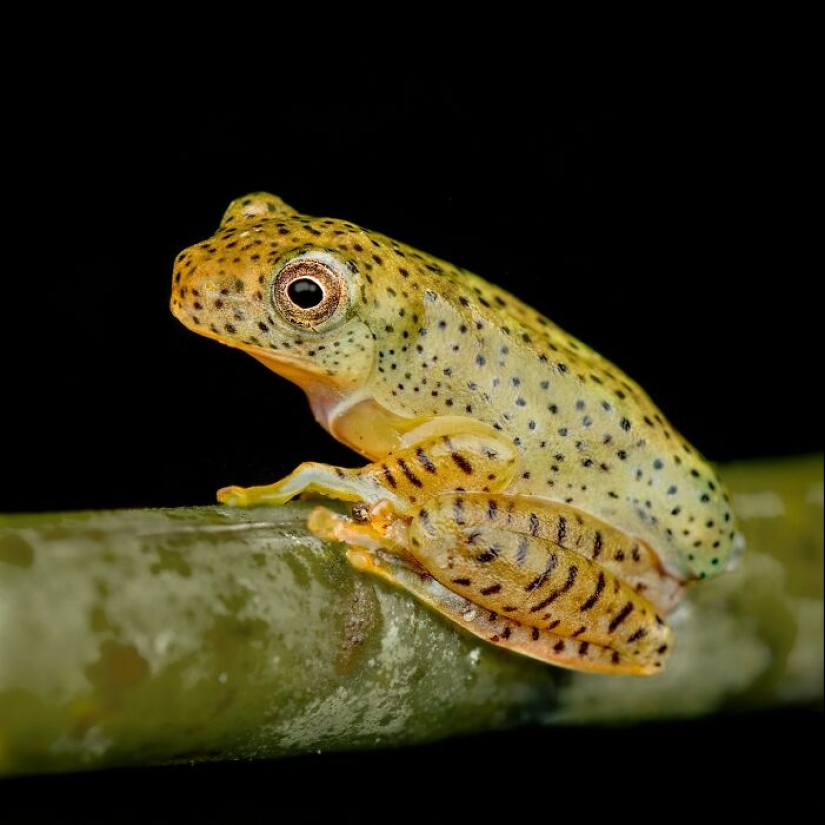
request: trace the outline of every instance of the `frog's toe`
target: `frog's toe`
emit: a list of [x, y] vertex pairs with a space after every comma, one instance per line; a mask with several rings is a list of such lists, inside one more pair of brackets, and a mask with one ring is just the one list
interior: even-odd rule
[[244, 506], [249, 503], [245, 488], [237, 486], [228, 486], [222, 488], [217, 491], [217, 501], [222, 504], [230, 506]]

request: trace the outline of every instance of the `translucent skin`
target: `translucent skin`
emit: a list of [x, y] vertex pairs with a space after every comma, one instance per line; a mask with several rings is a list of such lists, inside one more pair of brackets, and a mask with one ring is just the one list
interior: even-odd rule
[[[611, 363], [505, 291], [460, 268], [349, 222], [301, 215], [272, 194], [257, 193], [231, 203], [215, 236], [182, 252], [176, 261], [171, 305], [174, 315], [192, 330], [244, 351], [306, 390], [315, 418], [335, 437], [374, 463], [358, 471], [304, 464], [287, 478], [267, 487], [223, 490], [220, 498], [230, 504], [278, 503], [308, 490], [359, 503], [355, 520], [318, 515], [314, 529], [349, 542], [352, 562], [395, 582], [479, 635], [526, 654], [567, 666], [611, 672], [650, 673], [660, 667], [672, 644], [662, 617], [682, 596], [684, 583], [723, 571], [738, 541], [729, 501], [712, 467], [673, 429], [643, 391]], [[325, 293], [335, 311], [317, 320], [291, 307], [284, 273], [295, 270], [330, 274]], [[496, 619], [467, 620], [468, 604], [488, 609]]]

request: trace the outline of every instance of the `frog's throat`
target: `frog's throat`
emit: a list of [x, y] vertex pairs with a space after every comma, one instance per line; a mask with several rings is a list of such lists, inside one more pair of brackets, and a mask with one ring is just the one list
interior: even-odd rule
[[371, 460], [376, 460], [403, 445], [403, 434], [415, 423], [390, 412], [372, 399], [369, 391], [354, 389], [337, 378], [312, 369], [303, 358], [293, 360], [281, 354], [277, 357], [247, 349], [248, 353], [270, 369], [298, 386], [305, 392], [316, 421], [337, 440]]

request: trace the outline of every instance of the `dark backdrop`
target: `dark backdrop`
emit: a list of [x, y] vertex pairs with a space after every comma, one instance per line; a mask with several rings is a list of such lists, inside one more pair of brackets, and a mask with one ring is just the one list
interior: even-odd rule
[[[359, 461], [316, 426], [301, 393], [248, 357], [191, 334], [170, 316], [167, 306], [173, 257], [183, 248], [212, 234], [228, 201], [251, 190], [270, 190], [307, 213], [347, 218], [470, 268], [513, 291], [621, 366], [650, 392], [678, 428], [710, 457], [722, 461], [820, 451], [819, 370], [812, 354], [819, 338], [821, 303], [811, 294], [814, 265], [803, 253], [806, 162], [799, 157], [805, 114], [773, 73], [648, 77], [646, 84], [582, 83], [574, 75], [536, 69], [503, 73], [475, 64], [444, 77], [332, 62], [323, 78], [303, 74], [297, 64], [269, 79], [232, 65], [226, 85], [196, 76], [148, 81], [143, 73], [112, 74], [105, 65], [56, 72], [14, 119], [15, 150], [7, 154], [12, 217], [3, 282], [4, 350], [2, 505], [4, 511], [171, 506], [209, 503], [222, 484], [272, 482], [305, 458], [345, 464]], [[531, 818], [570, 791], [596, 816], [599, 799], [621, 798], [621, 809], [659, 819], [661, 804], [701, 811], [710, 806], [708, 787], [720, 787], [730, 810], [762, 810], [766, 801], [813, 800], [811, 764], [796, 754], [797, 743], [821, 728], [821, 716], [808, 711], [636, 729], [531, 732], [374, 756], [323, 757], [264, 765], [132, 772], [6, 784], [27, 798], [58, 793], [72, 799], [103, 788], [148, 794], [184, 787], [196, 807], [215, 805], [215, 787], [239, 787], [266, 805], [269, 793], [300, 805], [302, 778], [335, 790], [346, 807], [366, 802], [365, 781], [409, 791], [426, 811], [430, 791], [458, 775], [497, 796], [528, 793]], [[728, 773], [741, 765], [744, 787]]]

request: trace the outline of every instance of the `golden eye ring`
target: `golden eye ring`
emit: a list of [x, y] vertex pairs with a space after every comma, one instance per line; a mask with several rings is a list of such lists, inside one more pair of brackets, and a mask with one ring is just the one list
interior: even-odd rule
[[322, 261], [312, 258], [297, 258], [289, 262], [278, 272], [273, 285], [273, 300], [280, 314], [289, 322], [302, 327], [313, 328], [323, 325], [333, 317], [341, 306], [347, 301], [347, 286], [343, 276], [332, 266]]

